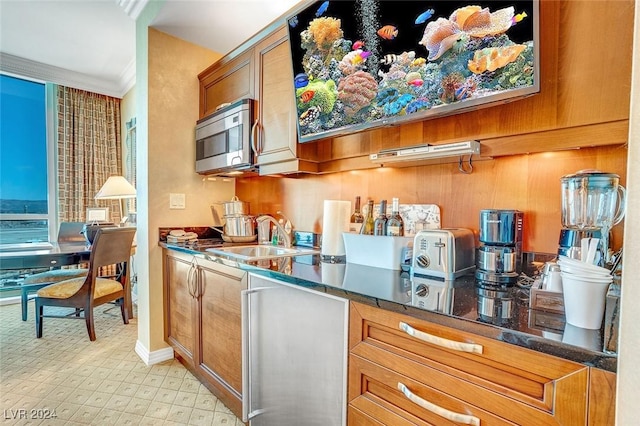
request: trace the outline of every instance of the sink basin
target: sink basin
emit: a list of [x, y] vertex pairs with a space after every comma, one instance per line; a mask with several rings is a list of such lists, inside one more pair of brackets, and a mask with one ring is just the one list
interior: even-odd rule
[[258, 245], [247, 245], [245, 246], [235, 246], [212, 248], [205, 249], [209, 252], [216, 254], [247, 261], [253, 261], [278, 258], [317, 254], [320, 252], [314, 249], [297, 247], [287, 248], [278, 246]]

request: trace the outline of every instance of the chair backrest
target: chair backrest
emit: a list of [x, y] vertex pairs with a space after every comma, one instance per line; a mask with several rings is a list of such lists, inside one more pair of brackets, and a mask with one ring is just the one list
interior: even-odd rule
[[97, 233], [92, 244], [89, 265], [89, 273], [85, 282], [86, 289], [89, 294], [93, 294], [93, 290], [95, 283], [95, 277], [99, 276], [99, 268], [104, 266], [116, 264], [125, 264], [123, 272], [119, 277], [120, 282], [124, 285], [126, 278], [126, 265], [129, 261], [131, 254], [133, 240], [136, 232], [136, 227], [110, 227], [108, 228], [100, 228]]
[[87, 242], [82, 232], [85, 222], [61, 222], [60, 225], [57, 239], [58, 243], [83, 242]]

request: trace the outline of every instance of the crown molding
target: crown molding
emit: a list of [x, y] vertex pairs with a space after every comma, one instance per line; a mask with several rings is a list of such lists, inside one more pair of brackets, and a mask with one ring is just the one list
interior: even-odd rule
[[124, 10], [127, 15], [135, 21], [138, 17], [147, 4], [149, 0], [115, 0], [116, 4]]
[[135, 83], [135, 57], [122, 73], [118, 82], [109, 81], [85, 74], [37, 62], [0, 52], [0, 71], [41, 81], [48, 82], [107, 95], [113, 97], [122, 98]]

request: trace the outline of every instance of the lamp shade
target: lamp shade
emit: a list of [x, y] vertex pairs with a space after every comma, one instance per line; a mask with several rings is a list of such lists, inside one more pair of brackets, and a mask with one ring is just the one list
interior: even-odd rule
[[95, 196], [95, 199], [111, 199], [134, 198], [136, 197], [136, 189], [122, 176], [110, 176]]

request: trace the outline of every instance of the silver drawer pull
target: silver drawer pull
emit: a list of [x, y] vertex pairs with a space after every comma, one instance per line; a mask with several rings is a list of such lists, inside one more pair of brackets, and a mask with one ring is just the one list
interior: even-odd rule
[[459, 342], [446, 339], [429, 334], [415, 329], [409, 325], [400, 321], [399, 326], [400, 329], [411, 336], [426, 342], [439, 346], [458, 351], [481, 354], [483, 353], [483, 346], [476, 344]]
[[419, 406], [437, 415], [451, 421], [467, 425], [480, 426], [480, 419], [474, 416], [457, 413], [446, 409], [436, 405], [421, 398], [413, 393], [402, 383], [399, 381], [397, 386], [407, 399]]

